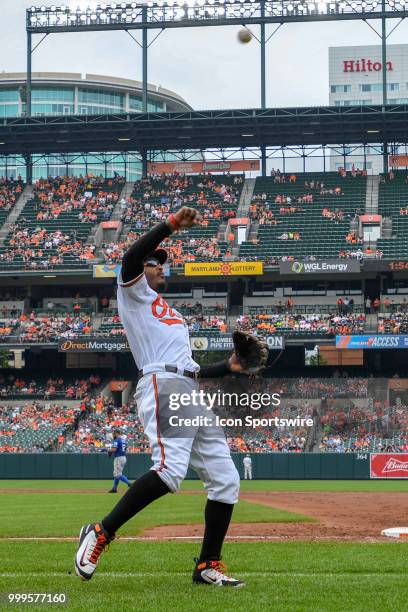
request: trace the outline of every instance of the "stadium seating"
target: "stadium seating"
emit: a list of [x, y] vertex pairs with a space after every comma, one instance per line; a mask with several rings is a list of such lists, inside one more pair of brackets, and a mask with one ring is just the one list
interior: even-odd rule
[[122, 221], [129, 226], [130, 231], [140, 234], [172, 212], [184, 205], [196, 208], [203, 218], [203, 224], [166, 241], [164, 245], [169, 253], [169, 260], [175, 265], [180, 265], [186, 261], [215, 260], [221, 259], [227, 251], [227, 242], [216, 240], [220, 224], [235, 216], [243, 182], [243, 177], [225, 175], [219, 176], [189, 176], [176, 174], [167, 176], [155, 176], [136, 182], [130, 203], [122, 214]]
[[97, 331], [97, 336], [124, 336], [125, 333], [118, 314], [117, 311], [111, 311], [105, 312], [100, 325]]
[[[225, 431], [228, 443], [233, 452], [253, 452], [257, 453], [268, 452], [305, 452], [307, 449], [307, 443], [310, 431], [308, 427], [282, 427], [273, 425], [257, 426], [256, 428], [240, 427], [226, 427]], [[294, 401], [292, 405], [282, 403], [279, 407], [256, 413], [256, 418], [265, 419], [273, 418], [284, 419], [290, 419], [298, 416], [301, 418], [309, 418], [313, 416], [313, 404], [306, 401], [299, 403]], [[271, 392], [271, 388], [268, 389], [264, 384], [261, 390]], [[242, 416], [246, 415], [248, 411], [244, 410]], [[240, 411], [238, 407], [237, 413], [240, 417]]]
[[68, 427], [74, 424], [74, 408], [55, 404], [42, 404], [36, 400], [19, 404], [0, 404], [0, 452], [42, 452], [46, 450], [57, 450], [57, 438], [62, 436]]
[[408, 242], [406, 238], [408, 234], [408, 190], [407, 173], [404, 171], [394, 171], [382, 178], [379, 187], [379, 206], [378, 210], [379, 214], [392, 219], [392, 238], [382, 238], [377, 241], [377, 247], [382, 250], [384, 258], [390, 258], [403, 259], [408, 258]]
[[[408, 412], [406, 405], [398, 404], [394, 406], [380, 400], [366, 378], [339, 379], [294, 378], [290, 379], [274, 379], [252, 382], [250, 390], [272, 393], [279, 389], [282, 400], [279, 406], [256, 412], [256, 418], [313, 418], [314, 427], [297, 427], [259, 426], [255, 428], [228, 426], [225, 430], [228, 443], [233, 452], [303, 452], [312, 449], [323, 452], [406, 452], [408, 448]], [[22, 378], [12, 381], [14, 390], [21, 390], [20, 400], [10, 403], [13, 391], [9, 383], [4, 401], [0, 405], [0, 452], [40, 452], [44, 450], [75, 453], [105, 452], [112, 439], [113, 429], [118, 428], [128, 437], [128, 453], [151, 452], [138, 417], [134, 399], [118, 408], [111, 398], [100, 395], [101, 384], [106, 383], [91, 375], [88, 379], [69, 380], [66, 376], [39, 382], [43, 393], [46, 387], [51, 394], [40, 397], [48, 403], [40, 402], [35, 382], [25, 382]], [[219, 389], [216, 381], [206, 380], [202, 384], [205, 391]], [[234, 416], [245, 416], [249, 408], [241, 406], [234, 410]], [[27, 391], [33, 384], [34, 390], [30, 396]]]
[[103, 243], [100, 248], [99, 253], [104, 259], [105, 263], [110, 264], [121, 263], [124, 254], [129, 247], [137, 238], [139, 234], [133, 231], [129, 231], [125, 239], [118, 242]]
[[315, 308], [315, 314], [306, 314], [290, 313], [286, 312], [277, 314], [271, 314], [267, 313], [252, 315], [242, 315], [237, 321], [237, 328], [260, 335], [283, 334], [288, 337], [293, 336], [315, 337], [325, 335], [332, 336], [339, 334], [360, 333], [364, 332], [365, 320], [365, 315], [361, 313], [336, 314], [330, 315], [317, 313]]
[[[350, 251], [352, 244], [345, 239], [350, 231], [350, 222], [358, 212], [364, 212], [366, 193], [366, 177], [361, 176], [341, 178], [338, 173], [305, 173], [296, 175], [296, 182], [289, 182], [288, 176], [285, 183], [276, 182], [276, 177], [265, 178], [257, 177], [250, 213], [252, 219], [260, 223], [256, 243], [247, 241], [241, 244], [239, 255], [241, 259], [264, 259], [268, 261], [285, 257], [303, 258], [307, 256], [317, 258], [338, 258], [340, 251]], [[283, 202], [275, 202], [283, 197]], [[270, 219], [268, 213], [274, 214]], [[286, 235], [288, 239], [280, 239]], [[291, 208], [296, 210], [290, 213]]]
[[20, 318], [20, 334], [21, 342], [33, 343], [50, 342], [54, 342], [62, 338], [66, 338], [90, 335], [92, 332], [92, 315], [73, 312], [61, 314], [37, 313], [32, 311], [29, 317], [23, 314]]
[[124, 183], [122, 178], [109, 179], [89, 177], [59, 177], [54, 179], [40, 180], [34, 185], [33, 196], [26, 204], [15, 224], [11, 227], [4, 246], [0, 248], [0, 269], [45, 269], [80, 268], [87, 267], [94, 257], [95, 245], [87, 241], [93, 226], [103, 220], [109, 219]]
[[321, 414], [320, 419], [322, 427], [322, 434], [318, 450], [332, 452], [404, 452], [408, 447], [408, 415], [407, 406], [400, 404], [390, 405], [388, 400], [382, 401], [378, 399], [378, 393], [374, 393], [371, 401], [362, 404], [352, 400], [350, 396], [345, 398], [341, 406], [329, 402]]
[[0, 342], [9, 342], [15, 340], [18, 334], [19, 324], [20, 323], [19, 318], [6, 318], [0, 317]]
[[106, 451], [113, 438], [112, 433], [113, 429], [118, 428], [127, 436], [128, 446], [128, 452], [150, 452], [148, 441], [143, 431], [137, 412], [134, 399], [120, 409], [115, 408], [111, 400], [100, 397], [92, 403], [84, 402], [85, 410], [77, 421], [76, 428], [67, 436], [61, 449], [62, 452], [79, 452], [84, 453]]
[[17, 399], [58, 399], [77, 400], [95, 392], [104, 382], [98, 374], [91, 374], [85, 375], [81, 372], [77, 373], [55, 373], [51, 376], [39, 373], [34, 374], [30, 372], [22, 371], [17, 374], [13, 371], [0, 374], [0, 399], [14, 400]]
[[2, 177], [0, 179], [0, 227], [3, 225], [7, 217], [17, 202], [24, 188], [24, 184], [21, 178], [15, 180]]
[[[285, 257], [316, 258], [358, 255], [358, 241], [350, 231], [350, 222], [356, 213], [364, 210], [366, 177], [360, 176], [343, 178], [337, 173], [306, 173], [297, 175], [295, 180], [272, 177], [257, 179], [249, 214], [252, 220], [260, 224], [256, 240], [242, 243], [238, 252], [241, 259], [263, 259], [268, 262]], [[88, 267], [96, 253], [95, 245], [89, 240], [91, 229], [96, 223], [109, 218], [123, 185], [123, 178], [108, 179], [79, 177], [41, 180], [35, 185], [32, 199], [28, 201], [0, 251], [0, 268], [39, 270]], [[168, 176], [153, 176], [136, 182], [131, 198], [122, 204], [122, 220], [126, 227], [120, 242], [103, 243], [100, 254], [107, 263], [119, 263], [128, 245], [151, 226], [184, 204], [197, 208], [203, 218], [203, 224], [168, 239], [165, 244], [171, 264], [178, 266], [188, 261], [218, 260], [232, 254], [226, 239], [219, 240], [220, 225], [236, 215], [243, 179], [239, 176], [188, 176], [176, 174]]]
[[378, 332], [388, 334], [408, 334], [408, 312], [403, 312], [396, 311], [392, 313], [379, 313], [378, 318]]
[[227, 311], [227, 307], [225, 303], [219, 301], [215, 303], [211, 302], [209, 305], [206, 300], [191, 302], [193, 301], [178, 300], [167, 298], [169, 304], [184, 316], [219, 315], [226, 315]]
[[354, 436], [346, 433], [337, 433], [323, 436], [319, 444], [319, 452], [393, 452], [391, 453], [407, 452], [408, 448], [408, 436], [402, 436], [398, 435], [391, 437], [382, 437], [374, 433]]
[[[208, 334], [213, 333], [225, 333], [227, 330], [226, 315], [211, 314], [205, 315], [201, 310], [195, 314], [188, 314], [184, 313], [184, 317], [189, 330], [195, 332], [200, 331]], [[124, 330], [120, 321], [117, 311], [108, 311], [103, 317], [100, 326], [96, 331], [96, 335], [101, 336], [124, 336]]]
[[[332, 336], [336, 334], [363, 333], [365, 326], [365, 314], [353, 311], [341, 312], [334, 305], [329, 309], [312, 308], [305, 312], [290, 308], [270, 306], [246, 308], [246, 313], [228, 320], [226, 305], [222, 303], [206, 305], [201, 302], [189, 302], [169, 299], [169, 303], [182, 314], [190, 331], [211, 334], [226, 333], [237, 327], [246, 331], [263, 335], [277, 334], [313, 337], [325, 335]], [[76, 310], [51, 310], [39, 309], [21, 313], [18, 317], [0, 317], [0, 342], [12, 341], [25, 344], [55, 343], [64, 338], [122, 336], [124, 332], [118, 313], [116, 305], [110, 308], [105, 308], [100, 315], [90, 307], [82, 306]], [[395, 334], [403, 322], [402, 329], [406, 329], [408, 313], [396, 313], [397, 325], [394, 321]], [[379, 322], [384, 328], [378, 329], [383, 332], [391, 329], [391, 315], [383, 315]]]

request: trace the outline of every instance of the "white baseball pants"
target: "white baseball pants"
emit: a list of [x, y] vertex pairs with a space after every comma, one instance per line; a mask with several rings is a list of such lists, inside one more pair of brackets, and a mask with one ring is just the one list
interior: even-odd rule
[[[220, 434], [216, 437], [209, 435], [207, 427], [188, 428], [187, 436], [169, 435], [163, 434], [160, 421], [163, 414], [169, 414], [169, 390], [175, 390], [179, 393], [189, 393], [199, 389], [198, 383], [193, 379], [168, 373], [158, 373], [144, 376], [138, 383], [135, 395], [139, 417], [150, 444], [154, 469], [173, 493], [177, 491], [185, 477], [189, 466], [198, 474], [208, 494], [208, 499], [234, 505], [238, 500], [240, 480], [224, 436]], [[198, 408], [198, 412], [208, 416], [207, 406], [203, 405]], [[188, 408], [184, 415], [188, 414]]]

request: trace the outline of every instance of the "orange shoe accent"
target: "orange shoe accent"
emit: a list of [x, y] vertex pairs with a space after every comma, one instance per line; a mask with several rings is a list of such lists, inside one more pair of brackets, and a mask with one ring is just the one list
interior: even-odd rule
[[200, 562], [202, 563], [198, 564], [196, 569], [199, 570], [205, 569], [208, 562], [210, 567], [219, 571], [224, 574], [227, 570], [227, 568], [225, 564], [223, 564], [219, 559], [218, 561]]
[[107, 539], [105, 535], [101, 534], [102, 535], [98, 536], [97, 541], [95, 545], [95, 547], [90, 557], [90, 561], [94, 564], [96, 564], [101, 554], [105, 548], [107, 544]]
[[227, 567], [225, 564], [218, 560], [219, 561], [211, 561], [211, 567], [222, 573], [226, 573], [227, 569]]

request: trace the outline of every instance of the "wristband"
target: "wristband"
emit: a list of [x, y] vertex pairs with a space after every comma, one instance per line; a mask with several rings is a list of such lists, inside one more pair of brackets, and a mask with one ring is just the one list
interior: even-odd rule
[[180, 229], [180, 225], [176, 218], [174, 214], [170, 214], [168, 218], [168, 222], [173, 230], [174, 231], [178, 231], [176, 230]]

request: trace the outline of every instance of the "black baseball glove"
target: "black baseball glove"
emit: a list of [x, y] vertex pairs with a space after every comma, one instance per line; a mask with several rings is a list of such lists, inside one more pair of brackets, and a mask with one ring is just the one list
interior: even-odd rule
[[265, 369], [268, 358], [269, 352], [267, 345], [265, 341], [251, 334], [237, 330], [233, 332], [233, 337], [234, 351], [236, 358], [242, 369], [241, 373], [251, 376], [255, 376]]

